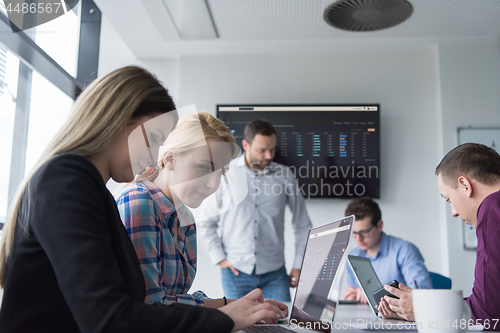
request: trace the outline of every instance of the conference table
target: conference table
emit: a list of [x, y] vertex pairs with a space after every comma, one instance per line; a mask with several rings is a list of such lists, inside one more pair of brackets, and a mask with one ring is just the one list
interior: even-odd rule
[[[358, 329], [355, 327], [360, 327], [368, 322], [371, 322], [377, 319], [370, 307], [366, 304], [339, 304], [336, 309], [333, 323], [331, 325], [333, 329], [332, 331], [339, 332], [348, 332], [352, 333], [359, 332], [367, 333], [367, 330]], [[298, 329], [298, 331], [307, 332], [318, 332], [306, 329]]]
[[[377, 318], [367, 304], [339, 304], [336, 309], [333, 323], [331, 325], [332, 331], [338, 332], [361, 333], [367, 333], [367, 331], [361, 329], [366, 323], [370, 323], [377, 320]], [[318, 332], [316, 331], [297, 327], [296, 331], [301, 332]], [[389, 330], [376, 330], [379, 332], [386, 332]]]
[[[386, 324], [391, 323], [392, 329], [380, 329], [380, 325], [376, 325], [383, 319], [376, 317], [367, 304], [339, 304], [336, 309], [333, 323], [331, 325], [332, 329], [331, 332], [336, 332], [361, 333], [376, 332], [380, 333], [387, 332], [417, 332], [416, 328], [410, 328], [411, 324], [403, 321], [389, 320], [382, 320]], [[319, 332], [292, 325], [293, 331], [307, 333], [317, 333]], [[373, 329], [367, 330], [363, 328], [367, 325]], [[285, 302], [289, 307], [290, 312], [291, 310], [291, 304]], [[242, 330], [237, 333], [243, 332]], [[289, 325], [283, 325], [287, 327]]]
[[[372, 321], [376, 319], [376, 317], [367, 304], [339, 304], [336, 309], [333, 323], [331, 325], [333, 329], [332, 331], [338, 332], [361, 333], [367, 333], [368, 331], [360, 329], [352, 328], [351, 325], [356, 325], [357, 322], [361, 326], [368, 321]], [[318, 333], [318, 331], [307, 329], [301, 326], [292, 324], [291, 327], [294, 331], [308, 333]], [[285, 303], [289, 308], [290, 313], [291, 311], [291, 303]], [[379, 330], [378, 330], [378, 332], [388, 332]], [[244, 332], [245, 331], [240, 331], [237, 333]], [[287, 327], [289, 325], [283, 325]]]

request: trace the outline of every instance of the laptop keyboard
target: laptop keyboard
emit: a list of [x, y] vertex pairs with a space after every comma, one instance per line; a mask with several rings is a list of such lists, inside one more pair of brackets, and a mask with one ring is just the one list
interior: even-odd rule
[[286, 333], [295, 332], [283, 326], [279, 325], [256, 325], [242, 330], [245, 332], [250, 333]]

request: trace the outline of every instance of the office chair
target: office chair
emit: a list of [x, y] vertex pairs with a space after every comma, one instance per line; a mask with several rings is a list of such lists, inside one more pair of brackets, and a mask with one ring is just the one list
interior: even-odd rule
[[432, 272], [429, 272], [432, 284], [434, 289], [451, 289], [452, 283], [451, 279], [440, 274]]

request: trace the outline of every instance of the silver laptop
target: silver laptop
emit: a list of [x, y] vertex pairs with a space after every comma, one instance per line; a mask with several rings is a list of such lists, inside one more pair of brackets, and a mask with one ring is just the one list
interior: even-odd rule
[[347, 254], [345, 255], [351, 236], [354, 214], [347, 217], [313, 228], [309, 231], [299, 279], [289, 321], [287, 326], [279, 325], [256, 325], [242, 331], [247, 332], [265, 332], [296, 331], [296, 328], [305, 328], [321, 332], [330, 332], [339, 298], [341, 276], [345, 267]]

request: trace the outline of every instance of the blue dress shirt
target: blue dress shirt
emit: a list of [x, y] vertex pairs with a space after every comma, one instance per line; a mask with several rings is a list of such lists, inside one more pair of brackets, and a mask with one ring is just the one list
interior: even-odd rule
[[[396, 237], [389, 236], [382, 232], [380, 245], [377, 253], [373, 258], [368, 256], [366, 252], [358, 247], [354, 248], [349, 254], [352, 255], [364, 257], [369, 259], [382, 285], [386, 285], [393, 280], [403, 283], [413, 289], [415, 288], [414, 280], [420, 289], [432, 289], [432, 283], [428, 271], [425, 266], [423, 257], [417, 247], [411, 243]], [[360, 287], [351, 268], [348, 265], [348, 285], [356, 288]]]

